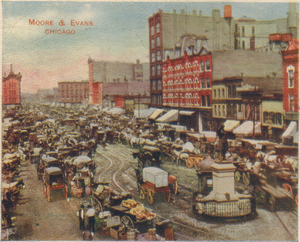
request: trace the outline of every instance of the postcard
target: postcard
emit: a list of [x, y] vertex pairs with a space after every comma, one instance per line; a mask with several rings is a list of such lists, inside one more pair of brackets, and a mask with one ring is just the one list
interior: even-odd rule
[[295, 2], [192, 2], [47, 1], [2, 1], [2, 163], [1, 240], [52, 240], [69, 241], [82, 240], [201, 241], [245, 240], [250, 241], [284, 240], [298, 240], [298, 226], [299, 54], [299, 4]]

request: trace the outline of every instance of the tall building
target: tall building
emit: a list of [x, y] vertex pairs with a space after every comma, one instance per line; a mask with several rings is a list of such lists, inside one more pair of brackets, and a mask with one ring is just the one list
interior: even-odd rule
[[[182, 37], [175, 45], [174, 49], [165, 49], [165, 55], [166, 59], [162, 64], [162, 68], [163, 72], [162, 77], [163, 106], [174, 109], [178, 109], [184, 111], [191, 111], [194, 113], [189, 117], [190, 121], [194, 118], [193, 122], [188, 122], [196, 124], [191, 128], [202, 131], [203, 127], [206, 131], [209, 127], [204, 126], [211, 119], [211, 93], [212, 71], [212, 65], [211, 54], [207, 47], [207, 41], [205, 36], [194, 36], [188, 35]], [[180, 117], [181, 123], [185, 119]], [[157, 87], [151, 86], [152, 90]]]
[[158, 87], [151, 90], [151, 105], [155, 107], [162, 107], [162, 91], [160, 88], [160, 84], [162, 80], [162, 61], [165, 57], [164, 54], [165, 49], [173, 48], [176, 42], [183, 36], [189, 34], [200, 36], [206, 36], [206, 38], [210, 40], [207, 44], [208, 49], [212, 51], [215, 50], [234, 50], [234, 29], [233, 20], [231, 14], [231, 6], [227, 5], [225, 7], [226, 14], [224, 18], [220, 16], [220, 10], [213, 9], [212, 16], [203, 16], [200, 10], [198, 13], [194, 9], [192, 14], [188, 14], [182, 9], [180, 13], [176, 13], [176, 9], [171, 13], [164, 13], [161, 9], [159, 11], [148, 19], [149, 27], [150, 67], [150, 75], [151, 87]]
[[22, 76], [20, 73], [20, 72], [17, 74], [13, 72], [12, 63], [11, 65], [11, 69], [8, 75], [7, 76], [5, 72], [4, 75], [2, 78], [2, 104], [6, 105], [15, 104], [21, 104], [21, 80]]
[[83, 100], [88, 99], [89, 95], [89, 82], [87, 81], [61, 81], [63, 82], [58, 82], [58, 102], [61, 103], [82, 103]]
[[286, 131], [283, 135], [283, 139], [289, 139], [294, 138], [294, 143], [298, 143], [298, 130], [299, 108], [299, 39], [292, 39], [289, 44], [289, 45], [285, 51], [282, 51], [283, 67], [283, 101], [284, 119], [284, 123]]
[[149, 91], [149, 63], [142, 63], [138, 60], [134, 63], [129, 63], [114, 61], [96, 61], [90, 58], [88, 59], [89, 71], [89, 104], [95, 104], [102, 105], [102, 97], [106, 94], [105, 90], [109, 90], [106, 88], [102, 90], [102, 86], [112, 86], [116, 87], [119, 86], [121, 87], [125, 85], [127, 90], [123, 93], [121, 88], [121, 94], [128, 94], [128, 88], [126, 83], [135, 83], [138, 85], [146, 86], [145, 90], [141, 90], [142, 93]]
[[[203, 16], [200, 9], [198, 13], [194, 9], [191, 15], [182, 10], [177, 14], [175, 9], [172, 13], [165, 13], [161, 10], [154, 14], [148, 19], [149, 29], [150, 77], [151, 87], [156, 87], [151, 89], [151, 106], [156, 107], [162, 107], [162, 91], [160, 87], [162, 80], [162, 60], [166, 58], [164, 55], [166, 49], [173, 48], [175, 43], [183, 36], [189, 34], [199, 36], [205, 36], [208, 40], [207, 47], [212, 52], [213, 60], [216, 55], [222, 56], [224, 52], [228, 57], [237, 50], [269, 51], [280, 51], [278, 44], [283, 49], [287, 39], [291, 34], [293, 38], [298, 38], [298, 32], [299, 18], [296, 9], [296, 3], [289, 3], [289, 10], [287, 18], [260, 21], [245, 16], [238, 19], [233, 19], [231, 5], [225, 5], [223, 18], [220, 13], [220, 10], [214, 9], [211, 16]], [[219, 69], [229, 64], [223, 59]], [[235, 72], [228, 75], [218, 76], [217, 78], [223, 78], [227, 76], [236, 76]], [[273, 38], [272, 34], [280, 34], [280, 39]], [[278, 75], [279, 71], [275, 71], [274, 75]], [[245, 56], [250, 52], [248, 51]]]

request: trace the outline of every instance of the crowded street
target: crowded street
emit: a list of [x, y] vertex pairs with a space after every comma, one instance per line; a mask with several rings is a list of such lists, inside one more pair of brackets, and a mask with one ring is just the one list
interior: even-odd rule
[[[90, 118], [83, 121], [84, 113], [78, 118], [80, 112], [40, 106], [39, 109], [30, 109], [26, 111], [31, 115], [24, 117], [25, 109], [14, 112], [14, 118], [10, 120], [9, 129], [3, 141], [4, 149], [3, 157], [7, 157], [2, 165], [3, 179], [11, 178], [10, 182], [22, 180], [22, 185], [16, 187], [11, 200], [13, 204], [8, 212], [4, 210], [3, 217], [7, 226], [14, 226], [12, 239], [21, 240], [82, 240], [84, 231], [80, 229], [77, 212], [82, 204], [86, 211], [90, 208], [94, 209], [96, 218], [94, 228], [90, 227], [89, 221], [85, 217], [85, 228], [93, 231], [95, 240], [108, 240], [115, 239], [107, 231], [105, 219], [100, 216], [106, 212], [113, 217], [115, 205], [132, 199], [141, 206], [156, 219], [151, 219], [151, 223], [141, 224], [135, 222], [131, 225], [126, 224], [120, 225], [127, 233], [131, 228], [125, 226], [133, 226], [136, 230], [136, 239], [143, 241], [151, 229], [159, 230], [160, 223], [164, 221], [172, 228], [174, 240], [238, 240], [242, 237], [246, 237], [252, 240], [264, 239], [279, 240], [294, 240], [297, 236], [297, 205], [289, 196], [279, 200], [274, 208], [265, 201], [257, 199], [256, 210], [252, 212], [251, 216], [220, 219], [215, 219], [199, 215], [193, 208], [193, 194], [198, 192], [197, 166], [187, 167], [186, 160], [176, 158], [176, 152], [171, 152], [170, 156], [161, 151], [161, 147], [164, 130], [159, 131], [160, 142], [155, 134], [147, 145], [132, 144], [121, 138], [120, 134], [131, 127], [138, 127], [138, 132], [150, 127], [146, 120], [130, 120], [124, 115], [115, 114], [93, 110], [85, 114]], [[153, 164], [176, 178], [176, 189], [171, 189], [171, 195], [168, 201], [162, 192], [156, 193], [153, 200], [141, 196], [137, 171], [142, 168], [147, 168], [149, 157], [144, 161], [143, 152], [149, 150], [152, 146], [152, 155], [159, 150], [158, 165], [153, 155], [150, 161], [150, 168]], [[66, 197], [62, 190], [51, 190], [49, 199], [44, 189], [47, 185], [46, 174], [47, 168], [52, 161], [61, 170], [68, 190]], [[235, 181], [235, 187], [239, 192], [247, 190], [254, 194], [252, 180], [245, 186], [245, 182]], [[207, 157], [218, 161], [218, 150], [207, 153], [201, 153], [202, 161]], [[188, 141], [184, 144], [182, 140], [183, 146], [195, 149], [198, 143]], [[81, 195], [74, 187], [81, 183], [84, 191]], [[67, 115], [65, 119], [55, 119], [55, 113]], [[107, 189], [110, 195], [105, 199], [100, 198]], [[92, 146], [88, 149], [82, 146], [92, 140]], [[40, 167], [43, 166], [44, 174], [39, 178]], [[10, 191], [1, 189], [5, 198]], [[165, 239], [163, 234], [157, 234], [157, 239]], [[250, 173], [252, 178], [255, 174], [253, 168]], [[261, 192], [255, 191], [255, 197], [259, 196]], [[113, 138], [108, 138], [113, 130]], [[22, 126], [20, 120], [28, 126]], [[152, 132], [156, 129], [150, 125]], [[102, 191], [97, 197], [100, 187]], [[189, 133], [191, 138], [195, 133]], [[275, 167], [272, 172], [278, 172]], [[34, 152], [39, 152], [37, 157]], [[85, 170], [87, 175], [82, 175]], [[216, 158], [212, 158], [215, 153]], [[100, 206], [96, 200], [100, 201]]]

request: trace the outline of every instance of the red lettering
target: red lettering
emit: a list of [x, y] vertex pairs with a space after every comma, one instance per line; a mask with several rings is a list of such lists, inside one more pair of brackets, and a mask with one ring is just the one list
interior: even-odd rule
[[35, 20], [33, 19], [34, 20], [29, 19], [29, 25], [35, 25]]
[[71, 20], [71, 26], [75, 26], [74, 21], [75, 20]]
[[93, 21], [90, 21], [90, 26], [93, 26]]

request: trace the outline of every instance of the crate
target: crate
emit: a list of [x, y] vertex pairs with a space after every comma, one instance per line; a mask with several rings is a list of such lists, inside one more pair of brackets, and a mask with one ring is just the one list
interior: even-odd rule
[[115, 239], [118, 240], [122, 238], [120, 237], [124, 238], [126, 233], [125, 232], [123, 228], [119, 226], [115, 226], [117, 227], [110, 227], [110, 236]]

